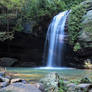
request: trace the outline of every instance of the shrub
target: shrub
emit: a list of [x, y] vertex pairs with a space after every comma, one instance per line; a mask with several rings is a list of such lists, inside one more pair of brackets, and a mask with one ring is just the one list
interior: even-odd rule
[[83, 15], [85, 15], [86, 11], [86, 7], [88, 6], [80, 5], [82, 4], [78, 5], [75, 7], [73, 7], [71, 12], [69, 16], [68, 27], [70, 39], [70, 44], [75, 45], [77, 42], [79, 33], [82, 28], [82, 23], [81, 25]]

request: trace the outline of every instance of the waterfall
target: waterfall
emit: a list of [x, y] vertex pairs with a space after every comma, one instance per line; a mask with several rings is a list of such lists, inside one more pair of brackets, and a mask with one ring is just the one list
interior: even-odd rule
[[48, 28], [46, 39], [44, 51], [44, 60], [42, 61], [47, 62], [47, 67], [60, 67], [62, 63], [62, 53], [64, 52], [62, 52], [64, 41], [64, 36], [65, 38], [64, 31], [64, 30], [66, 19], [69, 13], [69, 11], [66, 11], [62, 12], [55, 16], [50, 24]]

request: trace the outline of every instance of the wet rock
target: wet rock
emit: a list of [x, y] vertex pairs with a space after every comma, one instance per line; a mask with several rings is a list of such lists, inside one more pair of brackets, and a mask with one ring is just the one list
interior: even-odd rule
[[43, 92], [44, 92], [44, 85], [41, 83], [37, 83], [33, 84], [30, 85], [32, 85], [39, 89]]
[[73, 83], [69, 83], [71, 84], [67, 84], [67, 87], [73, 87], [77, 86]]
[[9, 82], [0, 82], [0, 88], [1, 88], [5, 87], [9, 85]]
[[19, 78], [15, 79], [11, 79], [11, 80], [10, 84], [19, 82], [24, 83], [28, 83], [24, 80]]
[[5, 73], [4, 72], [0, 72], [0, 76], [4, 76]]
[[53, 92], [57, 92], [58, 90], [58, 88], [60, 77], [58, 74], [59, 73], [52, 73], [48, 74], [45, 78], [41, 79], [41, 81], [43, 84], [45, 88], [45, 91], [47, 91], [50, 92], [48, 91]]
[[10, 80], [7, 78], [3, 78], [5, 77], [0, 76], [0, 88], [5, 87], [9, 84]]
[[[75, 85], [74, 83], [71, 83], [67, 85], [67, 92], [89, 92], [89, 90], [91, 90], [92, 86], [92, 84], [88, 84], [84, 83], [84, 84]], [[90, 92], [91, 92], [91, 91], [90, 91]]]
[[35, 87], [30, 85], [30, 84], [17, 83], [14, 83], [4, 88], [0, 89], [0, 92], [8, 92], [6, 91], [15, 92], [42, 92], [37, 88]]
[[0, 82], [9, 82], [10, 80], [8, 78], [4, 78], [0, 76]]
[[92, 88], [92, 84], [79, 84], [77, 87], [77, 89], [80, 89], [81, 91], [82, 92], [84, 91], [87, 92]]
[[74, 83], [71, 83], [66, 85], [67, 89], [67, 92], [75, 92], [76, 86]]

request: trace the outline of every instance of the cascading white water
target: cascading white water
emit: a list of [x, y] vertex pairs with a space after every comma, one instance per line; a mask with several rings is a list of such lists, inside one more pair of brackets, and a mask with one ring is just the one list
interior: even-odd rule
[[62, 58], [62, 53], [64, 52], [62, 52], [64, 41], [64, 37], [65, 37], [64, 33], [64, 29], [67, 16], [69, 13], [69, 11], [64, 11], [66, 12], [62, 12], [55, 16], [52, 21], [50, 25], [49, 26], [47, 33], [45, 45], [44, 56], [44, 61], [47, 62], [47, 67], [60, 67], [61, 66]]

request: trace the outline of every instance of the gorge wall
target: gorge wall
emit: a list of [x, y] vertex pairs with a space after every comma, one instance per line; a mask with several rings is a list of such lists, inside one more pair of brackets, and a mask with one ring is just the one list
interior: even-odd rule
[[[28, 66], [33, 67], [35, 67], [41, 65], [42, 65], [42, 58], [44, 43], [43, 39], [41, 39], [31, 36], [33, 35], [22, 33], [21, 31], [19, 34], [19, 32], [15, 34], [15, 38], [12, 40], [7, 40], [3, 42], [0, 42], [0, 66], [11, 66], [15, 67], [14, 66], [18, 67], [22, 67], [26, 66], [24, 67], [30, 67]], [[12, 61], [16, 61], [16, 62], [14, 62]], [[12, 60], [9, 59], [11, 58]], [[16, 60], [14, 59], [17, 59], [17, 61]], [[8, 65], [7, 63], [8, 61]], [[12, 64], [9, 64], [10, 63]]]

